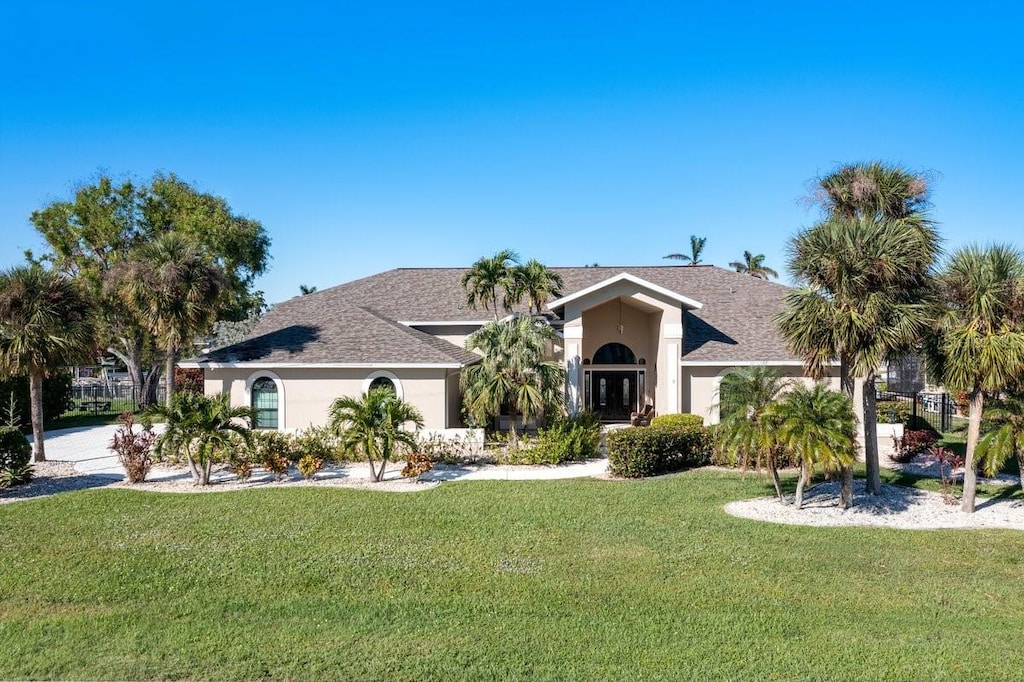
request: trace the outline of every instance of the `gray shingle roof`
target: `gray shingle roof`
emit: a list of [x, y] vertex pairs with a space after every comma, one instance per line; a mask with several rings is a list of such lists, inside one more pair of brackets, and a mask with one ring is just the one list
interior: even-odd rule
[[[467, 363], [477, 356], [448, 342], [398, 323], [402, 321], [461, 321], [490, 319], [492, 312], [468, 308], [460, 282], [464, 268], [404, 268], [392, 270], [286, 301], [274, 307], [244, 342], [214, 352], [207, 358], [214, 361], [389, 363]], [[787, 287], [713, 266], [629, 266], [552, 268], [564, 278], [563, 296], [625, 272], [703, 303], [703, 309], [685, 312], [684, 361], [718, 362], [795, 360], [771, 322], [781, 309]]]

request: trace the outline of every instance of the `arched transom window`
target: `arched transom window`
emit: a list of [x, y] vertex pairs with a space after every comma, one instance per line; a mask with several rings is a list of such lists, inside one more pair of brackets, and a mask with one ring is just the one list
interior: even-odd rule
[[618, 365], [631, 364], [637, 364], [637, 360], [635, 355], [629, 347], [621, 343], [613, 342], [602, 346], [595, 352], [592, 363], [596, 365], [604, 365], [613, 364]]

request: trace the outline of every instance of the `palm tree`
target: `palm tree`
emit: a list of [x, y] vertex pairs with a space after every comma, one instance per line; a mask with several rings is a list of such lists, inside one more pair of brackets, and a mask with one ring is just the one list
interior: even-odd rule
[[535, 259], [531, 260], [515, 269], [516, 289], [514, 298], [518, 299], [522, 296], [526, 296], [530, 302], [529, 310], [531, 314], [540, 314], [549, 297], [557, 297], [561, 295], [561, 289], [564, 284], [561, 276]]
[[744, 273], [761, 279], [778, 278], [778, 273], [763, 264], [765, 257], [763, 254], [754, 255], [749, 251], [744, 251], [743, 256], [743, 261], [738, 261], [730, 262], [729, 266], [735, 269], [739, 273]]
[[683, 261], [692, 266], [698, 265], [701, 262], [700, 257], [706, 243], [707, 237], [699, 237], [690, 235], [691, 254], [674, 253], [664, 256], [665, 259], [674, 259]]
[[300, 291], [300, 295], [305, 296], [316, 292], [318, 288], [314, 285], [299, 284]]
[[[777, 322], [791, 349], [803, 358], [806, 372], [818, 380], [828, 374], [829, 365], [838, 360], [841, 389], [853, 400], [855, 377], [862, 378], [866, 387], [858, 415], [863, 423], [868, 492], [878, 494], [880, 483], [873, 386], [875, 373], [882, 360], [911, 352], [929, 328], [933, 314], [929, 296], [933, 265], [939, 252], [939, 237], [922, 211], [927, 202], [927, 185], [923, 178], [902, 169], [877, 163], [845, 166], [819, 181], [819, 199], [828, 216], [824, 221], [798, 235], [791, 243], [789, 269], [800, 285], [786, 296], [786, 308]], [[844, 466], [841, 506], [852, 506], [852, 468]]]
[[801, 463], [801, 474], [798, 480], [794, 503], [797, 509], [802, 509], [804, 486], [809, 479], [816, 464], [821, 464], [826, 471], [837, 471], [854, 463], [856, 455], [856, 420], [850, 399], [841, 393], [829, 390], [823, 383], [817, 383], [811, 388], [798, 384], [778, 402], [768, 408], [769, 419], [777, 425], [775, 437], [782, 448]]
[[130, 306], [141, 314], [151, 332], [158, 340], [166, 355], [166, 391], [165, 404], [170, 406], [174, 387], [174, 366], [181, 350], [189, 347], [196, 335], [209, 331], [216, 320], [218, 309], [218, 301], [224, 286], [223, 272], [215, 265], [208, 262], [194, 245], [177, 233], [167, 233], [155, 241], [143, 247], [135, 260], [126, 263], [114, 276], [115, 286]]
[[158, 438], [154, 452], [159, 456], [173, 455], [186, 457], [195, 486], [209, 485], [212, 464], [224, 457], [239, 437], [245, 442], [249, 441], [254, 414], [251, 407], [231, 407], [229, 392], [224, 392], [212, 397], [197, 393], [183, 392], [174, 395], [170, 404], [150, 407], [150, 413], [163, 419], [166, 424], [165, 432]]
[[985, 393], [997, 394], [1010, 388], [1024, 377], [1024, 253], [1008, 245], [995, 245], [986, 247], [970, 246], [958, 250], [951, 257], [939, 279], [940, 296], [945, 307], [934, 335], [928, 339], [925, 348], [932, 375], [948, 389], [967, 392], [969, 396], [969, 418], [962, 505], [963, 512], [973, 512], [975, 508], [976, 480], [975, 458], [979, 440]]
[[[423, 417], [417, 408], [397, 397], [393, 391], [387, 388], [377, 388], [363, 394], [358, 398], [348, 396], [339, 398], [332, 403], [330, 410], [330, 426], [338, 434], [342, 447], [360, 450], [369, 462], [373, 481], [378, 482], [383, 480], [386, 464], [393, 456], [396, 446], [403, 445], [413, 450], [417, 444], [415, 433], [404, 429], [404, 424], [411, 423], [418, 429], [423, 427]], [[379, 460], [379, 470], [374, 463]]]
[[34, 442], [34, 462], [45, 461], [42, 388], [44, 377], [48, 371], [55, 371], [85, 359], [94, 342], [94, 329], [91, 317], [91, 303], [77, 283], [61, 275], [37, 265], [12, 268], [0, 273], [0, 372], [7, 374], [29, 374], [31, 420]]
[[500, 288], [504, 293], [503, 308], [510, 312], [515, 299], [516, 287], [515, 269], [518, 263], [518, 254], [508, 249], [497, 252], [493, 257], [483, 257], [476, 261], [470, 269], [465, 272], [461, 279], [461, 283], [467, 294], [467, 303], [474, 311], [479, 306], [493, 311], [494, 319], [498, 320], [498, 293]]
[[525, 421], [542, 415], [549, 410], [561, 409], [564, 403], [565, 369], [557, 362], [544, 359], [549, 344], [555, 337], [554, 330], [548, 325], [529, 317], [518, 317], [509, 321], [489, 323], [468, 338], [466, 344], [467, 350], [480, 352], [483, 356], [479, 362], [468, 366], [462, 371], [461, 382], [466, 410], [480, 422], [499, 416], [503, 407], [507, 407], [511, 418], [511, 437], [513, 445], [517, 443], [516, 420], [521, 414]]
[[1024, 491], [1024, 395], [1018, 394], [1007, 396], [996, 403], [986, 411], [986, 419], [993, 428], [980, 438], [976, 452], [978, 461], [990, 477], [996, 475], [1010, 456], [1015, 456], [1018, 466], [1019, 482]]
[[756, 469], [767, 468], [780, 501], [785, 501], [778, 475], [780, 452], [776, 435], [777, 424], [771, 416], [770, 407], [789, 384], [772, 367], [756, 366], [739, 370], [723, 377], [720, 389], [719, 414], [723, 415], [717, 433], [719, 447], [744, 466], [754, 463]]

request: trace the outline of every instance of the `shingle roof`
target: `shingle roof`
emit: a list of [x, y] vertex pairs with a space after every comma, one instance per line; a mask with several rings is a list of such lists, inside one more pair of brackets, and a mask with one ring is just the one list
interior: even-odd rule
[[[395, 269], [286, 301], [274, 307], [244, 342], [213, 352], [208, 359], [216, 361], [395, 363], [471, 362], [476, 356], [448, 342], [398, 323], [402, 321], [465, 321], [490, 319], [492, 312], [468, 308], [460, 281], [464, 268], [405, 268]], [[771, 322], [781, 309], [785, 286], [713, 266], [552, 267], [564, 280], [563, 294], [569, 294], [625, 272], [703, 303], [703, 309], [684, 312], [685, 335], [683, 361], [718, 362], [795, 360]]]

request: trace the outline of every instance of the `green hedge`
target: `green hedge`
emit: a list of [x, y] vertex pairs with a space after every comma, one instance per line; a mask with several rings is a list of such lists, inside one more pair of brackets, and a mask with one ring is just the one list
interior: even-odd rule
[[17, 427], [0, 427], [0, 470], [14, 470], [23, 467], [29, 463], [32, 452], [31, 446], [26, 437]]
[[671, 414], [659, 415], [654, 418], [651, 423], [654, 426], [665, 426], [685, 428], [703, 427], [704, 421], [700, 415], [685, 413], [680, 414]]
[[653, 425], [649, 427], [622, 429], [608, 433], [609, 470], [615, 475], [630, 478], [646, 477], [704, 465], [710, 462], [711, 446], [711, 436], [705, 427], [686, 427]]

